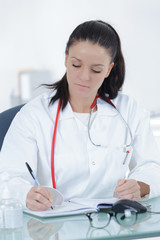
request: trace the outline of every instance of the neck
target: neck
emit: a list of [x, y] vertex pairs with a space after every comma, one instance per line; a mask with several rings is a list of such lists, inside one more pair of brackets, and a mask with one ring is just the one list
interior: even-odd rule
[[[73, 111], [75, 112], [82, 113], [90, 113], [91, 111], [91, 106], [95, 98], [95, 97], [90, 99], [89, 97], [89, 99], [85, 98], [78, 98], [70, 97], [69, 101]], [[95, 109], [96, 111], [96, 108]]]

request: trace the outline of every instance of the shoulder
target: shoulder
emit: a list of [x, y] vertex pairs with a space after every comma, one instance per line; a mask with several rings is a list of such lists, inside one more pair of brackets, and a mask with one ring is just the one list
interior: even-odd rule
[[22, 118], [24, 118], [30, 120], [30, 119], [34, 120], [39, 119], [39, 122], [41, 119], [45, 119], [47, 117], [51, 117], [51, 116], [53, 113], [54, 107], [55, 109], [57, 105], [56, 101], [55, 103], [51, 105], [49, 104], [52, 97], [54, 93], [55, 92], [46, 92], [38, 96], [24, 105], [19, 112], [17, 117]]
[[118, 110], [124, 112], [122, 111], [130, 112], [134, 112], [134, 113], [138, 111], [143, 111], [147, 112], [134, 97], [123, 93], [119, 93], [117, 97], [113, 100], [113, 102]]
[[113, 98], [113, 102], [117, 108], [118, 109], [120, 108], [129, 106], [137, 104], [137, 101], [132, 97], [126, 94], [122, 93], [118, 93], [117, 97], [114, 99]]
[[22, 109], [24, 110], [32, 108], [32, 109], [34, 108], [36, 109], [43, 108], [47, 107], [46, 108], [49, 106], [49, 102], [53, 93], [49, 92], [46, 92], [42, 94], [31, 100], [27, 103], [26, 103]]
[[148, 111], [143, 107], [142, 106], [134, 97], [130, 96], [127, 95], [123, 93], [119, 93], [117, 97], [113, 100], [113, 102], [118, 110], [122, 115], [127, 122], [131, 122], [133, 121], [137, 123], [137, 125], [139, 121], [146, 119], [149, 121], [150, 115], [149, 111]]
[[114, 107], [104, 101], [100, 99], [100, 101], [98, 98], [98, 103], [100, 103], [99, 109], [101, 109], [101, 112], [106, 115], [114, 115], [119, 113], [117, 112], [121, 113], [121, 114], [124, 118], [128, 119], [128, 115], [129, 115], [138, 111], [139, 107], [140, 107], [138, 103], [134, 98], [123, 93], [118, 93], [117, 97], [113, 99], [110, 99], [111, 103], [113, 103], [116, 108], [117, 111], [115, 111]]

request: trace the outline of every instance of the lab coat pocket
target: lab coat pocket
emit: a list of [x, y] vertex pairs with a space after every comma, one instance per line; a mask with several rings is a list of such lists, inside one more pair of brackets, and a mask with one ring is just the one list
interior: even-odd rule
[[[128, 147], [126, 148], [122, 147], [118, 147], [112, 148], [111, 147], [107, 149], [106, 155], [107, 163], [108, 163], [106, 168], [105, 171], [104, 177], [102, 181], [102, 184], [106, 186], [109, 185], [111, 189], [114, 189], [117, 184], [117, 181], [122, 178], [125, 178], [127, 175], [129, 171], [128, 165], [129, 165], [132, 153], [132, 147]], [[127, 151], [129, 152], [126, 152]]]
[[108, 156], [110, 156], [110, 161], [113, 163], [111, 164], [115, 164], [115, 166], [124, 167], [129, 165], [132, 154], [133, 149], [132, 148], [131, 146], [127, 147], [114, 147], [116, 148], [110, 147], [108, 149]]
[[122, 163], [123, 165], [127, 165], [128, 166], [130, 162], [133, 150], [134, 149], [130, 146], [128, 147], [124, 147], [123, 149], [124, 159]]

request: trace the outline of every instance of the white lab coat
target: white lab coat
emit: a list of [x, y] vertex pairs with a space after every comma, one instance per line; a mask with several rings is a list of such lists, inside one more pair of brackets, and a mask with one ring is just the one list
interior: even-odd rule
[[[64, 110], [60, 112], [55, 147], [55, 173], [56, 187], [63, 195], [66, 200], [75, 197], [102, 198], [113, 196], [113, 192], [118, 180], [125, 177], [128, 169], [130, 169], [129, 178], [144, 182], [150, 185], [150, 197], [154, 197], [160, 194], [160, 155], [150, 127], [149, 114], [140, 107], [134, 99], [120, 93], [113, 101], [119, 111], [129, 126], [131, 130], [133, 138], [133, 146], [124, 166], [123, 162], [126, 154], [123, 151], [122, 145], [130, 143], [130, 137], [128, 129], [122, 120], [118, 112], [110, 105], [100, 99], [97, 100], [97, 113], [90, 130], [91, 137], [94, 142], [104, 146], [98, 147], [93, 145], [89, 140], [87, 127], [75, 117], [69, 102]], [[13, 177], [9, 183], [9, 187], [12, 194], [20, 199], [25, 207], [26, 196], [30, 188], [35, 184], [25, 165], [25, 162], [28, 162], [37, 176], [41, 185], [46, 186], [52, 186], [51, 171], [51, 149], [52, 139], [57, 109], [58, 101], [49, 107], [50, 93], [45, 93], [25, 105], [15, 117], [5, 138], [0, 157], [0, 172], [7, 170]]]

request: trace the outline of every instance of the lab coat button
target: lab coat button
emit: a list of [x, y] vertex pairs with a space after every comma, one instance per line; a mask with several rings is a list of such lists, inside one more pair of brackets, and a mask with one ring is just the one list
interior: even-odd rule
[[95, 161], [92, 161], [92, 165], [95, 165]]

